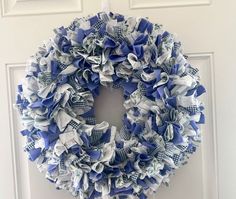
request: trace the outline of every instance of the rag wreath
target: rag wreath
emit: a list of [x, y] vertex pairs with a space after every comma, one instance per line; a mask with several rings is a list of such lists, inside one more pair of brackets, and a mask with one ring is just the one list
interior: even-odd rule
[[[138, 18], [109, 13], [98, 13], [98, 15], [75, 19], [69, 27], [61, 27], [55, 30], [56, 35], [39, 48], [38, 52], [29, 59], [24, 81], [18, 88], [16, 104], [25, 128], [20, 133], [27, 138], [24, 149], [28, 153], [30, 161], [36, 161], [38, 169], [46, 172], [46, 178], [55, 184], [57, 188], [67, 190], [81, 199], [88, 199], [114, 197], [121, 199], [130, 198], [136, 198], [145, 199], [148, 192], [155, 192], [162, 183], [168, 183], [170, 174], [184, 164], [192, 153], [196, 150], [201, 138], [199, 124], [204, 123], [203, 104], [197, 99], [205, 90], [199, 81], [198, 70], [189, 64], [186, 56], [182, 54], [181, 45], [169, 32], [163, 30], [159, 24], [153, 24], [145, 18]], [[123, 127], [119, 130], [105, 121], [97, 125], [94, 113], [94, 102], [101, 86], [123, 89], [125, 113], [123, 119]]]

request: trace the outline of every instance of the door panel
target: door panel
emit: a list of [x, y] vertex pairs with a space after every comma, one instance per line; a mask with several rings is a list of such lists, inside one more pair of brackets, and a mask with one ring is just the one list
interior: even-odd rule
[[[128, 1], [112, 0], [110, 6], [112, 11], [134, 16], [148, 16], [151, 21], [163, 24], [165, 29], [178, 34], [178, 38], [183, 42], [184, 50], [189, 57], [190, 63], [200, 69], [201, 79], [208, 92], [201, 98], [205, 104], [206, 124], [202, 128], [203, 141], [195, 155], [190, 158], [189, 163], [177, 171], [175, 176], [171, 176], [170, 187], [162, 186], [157, 193], [149, 198], [176, 199], [229, 199], [234, 199], [236, 194], [235, 178], [236, 174], [233, 170], [236, 163], [236, 158], [233, 153], [236, 149], [234, 142], [236, 136], [232, 130], [236, 120], [235, 107], [231, 106], [236, 96], [234, 87], [235, 81], [234, 74], [236, 70], [233, 64], [235, 50], [233, 46], [236, 42], [236, 27], [232, 19], [236, 17], [233, 9], [236, 5], [235, 1], [203, 0], [132, 0]], [[49, 199], [53, 198], [62, 199], [72, 199], [69, 193], [62, 191], [57, 191], [52, 184], [45, 180], [44, 175], [39, 173], [35, 165], [28, 161], [22, 147], [24, 140], [19, 133], [21, 128], [19, 116], [12, 106], [15, 100], [16, 86], [24, 75], [25, 61], [36, 50], [38, 45], [52, 35], [52, 29], [64, 25], [68, 25], [74, 18], [83, 16], [100, 11], [101, 2], [92, 0], [62, 0], [58, 1], [50, 0], [46, 1], [42, 0], [2, 0], [2, 5], [0, 23], [0, 77], [2, 81], [0, 85], [1, 100], [0, 107], [0, 117], [2, 132], [0, 142], [0, 148], [2, 156], [0, 167], [0, 198], [9, 199]], [[120, 103], [118, 99], [111, 102], [110, 107]], [[117, 123], [115, 114], [108, 119]], [[100, 117], [106, 119], [105, 111]]]

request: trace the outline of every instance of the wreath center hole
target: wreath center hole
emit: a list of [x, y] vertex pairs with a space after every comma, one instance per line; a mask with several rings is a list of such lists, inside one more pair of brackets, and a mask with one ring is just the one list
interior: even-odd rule
[[123, 125], [122, 121], [125, 111], [125, 109], [123, 105], [124, 102], [123, 91], [122, 89], [113, 89], [107, 88], [102, 86], [100, 89], [100, 95], [96, 97], [94, 105], [95, 109], [96, 124], [101, 122], [106, 121], [111, 125], [116, 126], [119, 130]]

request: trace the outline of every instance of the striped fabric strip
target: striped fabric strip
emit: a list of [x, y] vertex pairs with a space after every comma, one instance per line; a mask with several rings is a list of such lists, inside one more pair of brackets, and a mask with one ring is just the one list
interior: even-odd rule
[[88, 118], [84, 118], [87, 124], [94, 125], [96, 124], [96, 119], [93, 117], [86, 117]]
[[126, 150], [124, 149], [118, 149], [120, 150], [116, 150], [117, 154], [120, 156], [121, 162], [125, 161], [127, 159]]
[[154, 156], [159, 152], [161, 151], [161, 147], [160, 146], [158, 147], [159, 146], [156, 147], [152, 150], [149, 152], [150, 156]]
[[171, 66], [167, 64], [164, 63], [161, 67], [162, 67], [163, 71], [167, 73], [168, 74], [172, 73], [171, 72]]
[[95, 144], [99, 141], [103, 134], [103, 132], [101, 131], [92, 130], [92, 133], [90, 139], [91, 137], [91, 143], [94, 144]]
[[184, 72], [179, 76], [182, 77], [189, 75], [188, 74], [186, 71]]
[[74, 87], [77, 92], [83, 92], [84, 90], [85, 89], [81, 87], [76, 81], [74, 76], [71, 76], [69, 79], [69, 84]]
[[146, 91], [145, 85], [141, 82], [138, 83], [138, 88], [141, 94], [141, 95], [145, 95]]
[[79, 108], [83, 108], [87, 107], [87, 103], [84, 101], [80, 101], [73, 103], [73, 101], [72, 103], [70, 99], [70, 104], [73, 105], [75, 107]]
[[133, 76], [135, 77], [133, 78], [141, 79], [141, 72], [142, 74], [141, 70], [137, 70], [139, 71], [134, 72]]
[[84, 101], [79, 101], [78, 103], [77, 101], [75, 105], [78, 107], [86, 107], [87, 105], [88, 104]]
[[109, 21], [109, 18], [107, 14], [105, 13], [100, 13], [99, 15], [101, 19], [105, 22]]
[[66, 168], [64, 160], [65, 159], [61, 159], [60, 161], [59, 168], [60, 172], [62, 172], [66, 171]]
[[201, 112], [200, 108], [196, 106], [193, 106], [185, 107], [180, 106], [178, 107], [180, 111], [190, 114], [195, 114]]

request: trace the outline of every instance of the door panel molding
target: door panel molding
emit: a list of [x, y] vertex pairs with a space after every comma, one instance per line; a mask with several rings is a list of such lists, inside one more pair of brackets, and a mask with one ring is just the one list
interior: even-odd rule
[[169, 1], [163, 0], [130, 0], [130, 9], [137, 9], [152, 8], [156, 8], [173, 7], [179, 7], [196, 6], [204, 6], [211, 5], [211, 0], [167, 0]]
[[[14, 109], [13, 103], [14, 104], [15, 103], [16, 95], [16, 89], [15, 74], [20, 73], [24, 73], [25, 69], [25, 63], [12, 63], [10, 64], [6, 64], [7, 89], [8, 97], [8, 106], [10, 130], [10, 136], [12, 156], [12, 162], [13, 174], [14, 178], [13, 180], [15, 194], [14, 192], [15, 199], [30, 199], [30, 193], [29, 178], [26, 176], [29, 175], [28, 170], [28, 161], [26, 157], [22, 158], [22, 156], [25, 156], [23, 150], [23, 146], [20, 146], [19, 141], [19, 139], [21, 136], [17, 129], [16, 125], [20, 122], [17, 119], [17, 115], [18, 115]], [[26, 167], [21, 167], [24, 165]], [[25, 187], [25, 189], [22, 188]]]
[[186, 53], [189, 58], [190, 62], [196, 62], [198, 67], [198, 62], [204, 61], [210, 65], [204, 65], [207, 67], [201, 67], [200, 70], [201, 81], [206, 88], [207, 92], [203, 95], [204, 101], [206, 108], [205, 112], [206, 118], [206, 123], [202, 129], [202, 134], [203, 140], [201, 144], [202, 150], [202, 161], [203, 171], [202, 176], [203, 180], [202, 185], [204, 191], [203, 194], [203, 199], [217, 199], [219, 198], [218, 167], [218, 161], [217, 138], [217, 127], [216, 108], [215, 95], [216, 91], [215, 84], [215, 78], [214, 57], [214, 52], [201, 52], [197, 53]]
[[77, 13], [82, 12], [82, 0], [46, 0], [48, 1], [40, 0], [1, 0], [2, 4], [2, 16], [5, 17], [13, 16], [36, 15], [50, 14], [69, 13]]

